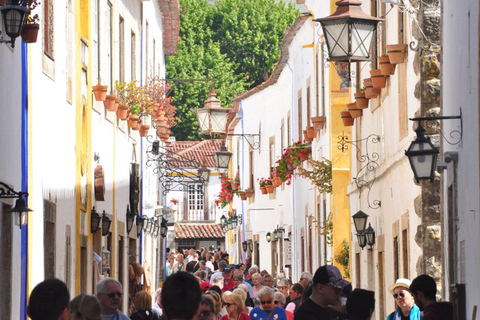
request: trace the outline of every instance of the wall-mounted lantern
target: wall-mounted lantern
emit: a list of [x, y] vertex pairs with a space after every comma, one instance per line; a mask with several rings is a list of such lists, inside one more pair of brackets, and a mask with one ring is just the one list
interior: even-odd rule
[[128, 235], [133, 227], [134, 222], [135, 218], [135, 216], [130, 210], [128, 205], [127, 204], [126, 219], [126, 223], [127, 233]]
[[267, 232], [266, 237], [267, 242], [270, 243], [272, 238], [272, 237], [270, 232]]
[[107, 236], [110, 230], [110, 226], [112, 222], [112, 220], [106, 215], [105, 210], [103, 210], [102, 219], [102, 236]]
[[93, 206], [91, 212], [91, 232], [92, 234], [96, 232], [99, 229], [101, 218], [100, 214], [99, 216], [95, 209], [95, 206]]

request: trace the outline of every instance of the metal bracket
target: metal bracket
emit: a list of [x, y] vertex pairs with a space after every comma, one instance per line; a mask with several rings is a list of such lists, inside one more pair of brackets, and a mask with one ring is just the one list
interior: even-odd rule
[[[421, 117], [409, 118], [410, 121], [419, 121], [417, 122], [425, 121], [426, 128], [433, 130], [436, 133], [440, 134], [447, 143], [451, 145], [456, 145], [460, 144], [463, 138], [463, 124], [462, 111], [460, 107], [460, 114], [455, 116], [443, 116]], [[460, 119], [460, 131], [456, 130], [451, 131], [449, 135], [449, 139], [445, 135], [443, 131], [441, 130], [440, 125], [438, 121], [449, 120], [454, 119]], [[458, 141], [454, 140], [449, 140], [450, 139], [458, 139]]]

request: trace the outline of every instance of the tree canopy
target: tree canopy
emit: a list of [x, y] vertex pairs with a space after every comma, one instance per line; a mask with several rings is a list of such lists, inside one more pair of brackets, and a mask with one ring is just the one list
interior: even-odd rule
[[171, 129], [178, 140], [199, 140], [198, 125], [194, 109], [202, 107], [206, 99], [209, 87], [213, 85], [223, 106], [229, 107], [234, 97], [258, 85], [267, 79], [279, 57], [281, 42], [285, 32], [300, 13], [293, 6], [273, 0], [221, 0], [210, 6], [207, 0], [180, 0], [180, 38], [176, 55], [167, 57], [166, 66], [168, 79], [199, 79], [214, 78], [214, 83], [207, 81], [182, 81], [171, 83], [173, 90], [173, 105], [177, 106], [180, 123]]

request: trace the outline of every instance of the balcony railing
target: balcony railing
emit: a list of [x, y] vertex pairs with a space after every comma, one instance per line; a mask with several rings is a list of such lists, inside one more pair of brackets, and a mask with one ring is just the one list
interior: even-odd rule
[[175, 222], [190, 223], [196, 222], [207, 223], [214, 223], [216, 220], [216, 210], [189, 210], [184, 212], [179, 210], [175, 214]]

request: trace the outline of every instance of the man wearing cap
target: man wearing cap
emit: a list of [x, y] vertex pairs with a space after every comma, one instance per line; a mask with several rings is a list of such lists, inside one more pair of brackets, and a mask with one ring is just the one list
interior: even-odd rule
[[393, 312], [387, 316], [386, 320], [420, 320], [420, 310], [414, 303], [414, 298], [409, 289], [411, 282], [409, 279], [403, 278], [399, 278], [394, 284], [389, 287], [389, 292], [393, 295], [397, 309]]
[[324, 265], [317, 269], [313, 278], [312, 293], [309, 298], [304, 301], [295, 311], [294, 318], [296, 320], [331, 320], [332, 318], [327, 307], [330, 305], [335, 305], [340, 303], [340, 296], [342, 289], [349, 283], [341, 278], [342, 276], [338, 268], [332, 265]]
[[449, 302], [436, 302], [436, 297], [437, 289], [435, 281], [433, 278], [425, 274], [423, 274], [413, 280], [410, 286], [410, 292], [413, 294], [415, 302], [423, 313], [422, 320], [442, 320], [453, 319], [453, 305]]
[[235, 285], [233, 281], [233, 277], [232, 276], [234, 268], [232, 266], [228, 266], [224, 268], [222, 272], [222, 276], [224, 277], [224, 285], [222, 289], [223, 292], [228, 291], [234, 287]]

